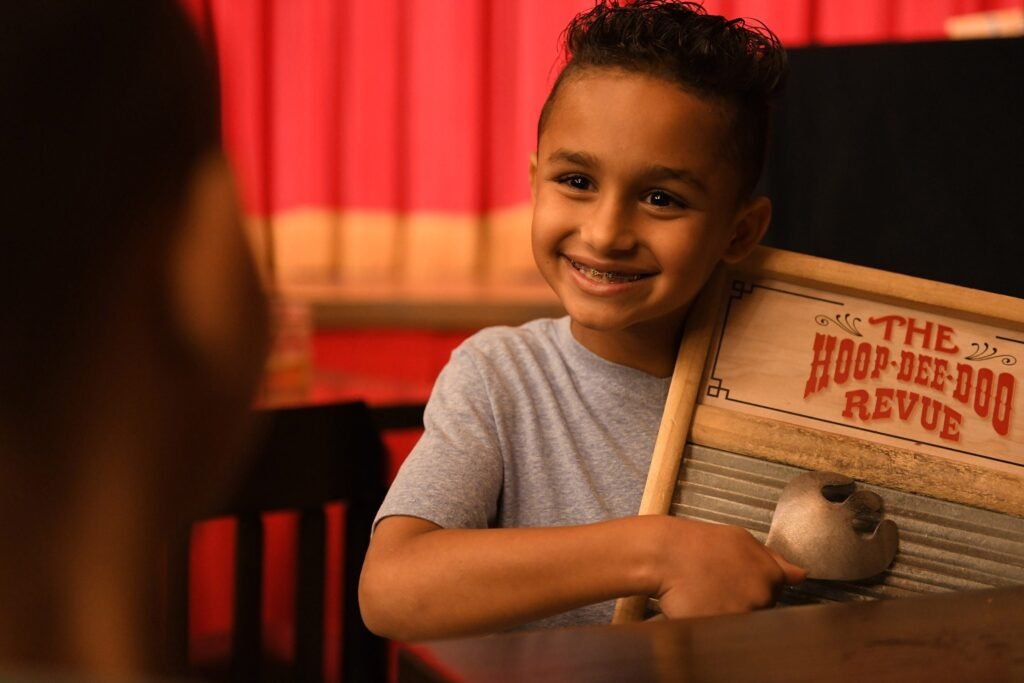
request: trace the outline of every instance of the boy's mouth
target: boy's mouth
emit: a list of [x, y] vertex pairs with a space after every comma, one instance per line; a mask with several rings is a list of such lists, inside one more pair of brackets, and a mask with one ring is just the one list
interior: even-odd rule
[[654, 273], [636, 273], [630, 274], [611, 271], [603, 271], [581, 263], [576, 261], [569, 257], [566, 257], [571, 266], [590, 280], [601, 283], [625, 283], [637, 281], [651, 276]]

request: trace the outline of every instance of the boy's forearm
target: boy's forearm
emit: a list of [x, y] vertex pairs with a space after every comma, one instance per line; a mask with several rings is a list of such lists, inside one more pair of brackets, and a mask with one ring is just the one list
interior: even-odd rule
[[634, 517], [582, 526], [535, 529], [495, 529], [481, 530], [441, 529], [421, 519], [402, 517], [383, 520], [368, 554], [359, 593], [364, 618], [372, 630], [405, 641], [498, 630], [585, 605], [627, 595], [653, 593], [658, 587], [653, 565], [659, 542], [659, 518]]

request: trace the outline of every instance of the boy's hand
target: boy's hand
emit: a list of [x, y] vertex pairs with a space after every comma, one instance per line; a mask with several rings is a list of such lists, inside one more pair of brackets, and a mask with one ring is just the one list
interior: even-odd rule
[[431, 522], [410, 516], [387, 517], [378, 524], [365, 559], [360, 587], [360, 603], [365, 622], [375, 632], [398, 640], [417, 640], [492, 632], [584, 605], [630, 595], [656, 595], [666, 616], [675, 617], [746, 611], [771, 604], [780, 584], [802, 582], [806, 573], [770, 552], [743, 529], [660, 515], [644, 515], [579, 526], [508, 529], [444, 529]]
[[671, 522], [659, 564], [660, 586], [656, 594], [662, 611], [667, 617], [685, 617], [744, 612], [773, 605], [781, 585], [799, 583], [806, 579], [806, 571], [792, 564], [760, 543], [747, 531], [738, 527], [668, 517]]

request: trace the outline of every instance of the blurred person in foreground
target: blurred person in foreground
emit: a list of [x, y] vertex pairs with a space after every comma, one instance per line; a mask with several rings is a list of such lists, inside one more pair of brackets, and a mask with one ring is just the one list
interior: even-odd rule
[[3, 220], [0, 239], [0, 675], [34, 671], [96, 674], [108, 679], [151, 671], [158, 660], [159, 606], [155, 604], [159, 551], [166, 534], [224, 489], [240, 452], [268, 341], [266, 304], [243, 232], [231, 175], [221, 150], [216, 84], [205, 54], [178, 5], [171, 0], [35, 0], [4, 5], [0, 29], [0, 145]]

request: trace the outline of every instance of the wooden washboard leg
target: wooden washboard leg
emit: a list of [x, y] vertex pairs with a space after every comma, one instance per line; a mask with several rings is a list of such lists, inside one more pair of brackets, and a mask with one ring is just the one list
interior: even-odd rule
[[[717, 317], [725, 291], [726, 269], [719, 265], [694, 302], [688, 317], [674, 369], [645, 487], [638, 514], [668, 514], [676, 484], [684, 447], [690, 430], [699, 388]], [[641, 620], [645, 611], [647, 596], [632, 596], [617, 600], [612, 624], [626, 623]]]

